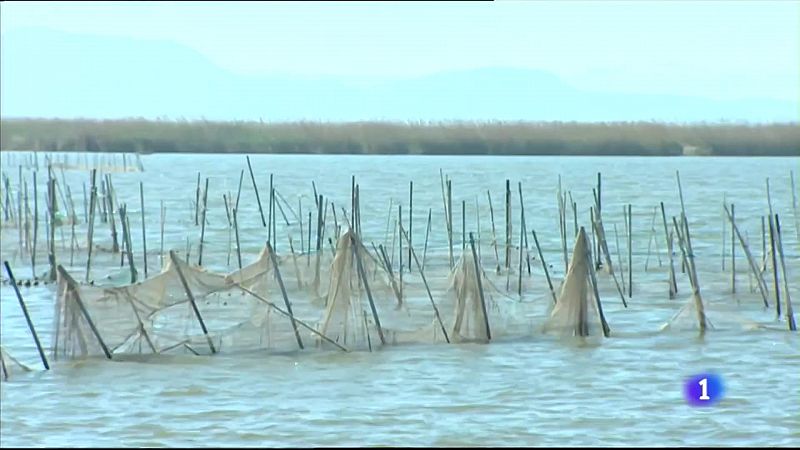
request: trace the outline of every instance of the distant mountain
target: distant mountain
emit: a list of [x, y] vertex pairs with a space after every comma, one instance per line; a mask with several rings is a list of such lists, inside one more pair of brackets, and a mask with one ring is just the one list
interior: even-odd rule
[[71, 34], [39, 29], [4, 33], [0, 39], [0, 112], [3, 117], [120, 118], [128, 117], [185, 119], [286, 121], [293, 120], [352, 121], [357, 120], [438, 121], [442, 120], [645, 121], [693, 122], [744, 121], [755, 122], [798, 121], [800, 113], [799, 103], [757, 99], [730, 101], [663, 95], [643, 95], [582, 91], [545, 72], [519, 69], [491, 68], [441, 73], [412, 79], [359, 81], [346, 79], [275, 76], [242, 76], [219, 68], [198, 52], [175, 43]]

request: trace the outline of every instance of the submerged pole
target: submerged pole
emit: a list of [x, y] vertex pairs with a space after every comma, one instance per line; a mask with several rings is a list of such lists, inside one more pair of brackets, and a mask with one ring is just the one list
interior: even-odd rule
[[[256, 197], [257, 204], [259, 211], [263, 227], [267, 227], [267, 223], [264, 217], [263, 209], [260, 200], [260, 198], [256, 182], [250, 161], [249, 154], [246, 158], [248, 167]], [[237, 210], [238, 208], [238, 195], [237, 197]], [[199, 184], [199, 177], [198, 182]]]
[[784, 291], [784, 297], [786, 305], [786, 312], [787, 320], [790, 331], [795, 331], [797, 330], [792, 306], [790, 296], [790, 292], [788, 284], [788, 279], [784, 259], [782, 245], [782, 237], [779, 218], [777, 214], [775, 216], [775, 225], [777, 240], [777, 245], [783, 277]]
[[542, 267], [544, 271], [548, 286], [552, 296], [554, 304], [557, 302], [557, 297], [555, 293], [554, 289], [549, 273], [548, 268], [543, 255], [537, 236], [534, 229], [531, 230]]
[[367, 278], [358, 249], [358, 243], [353, 235], [350, 235], [352, 251], [357, 263], [357, 269], [365, 288], [371, 310], [381, 342], [385, 346], [386, 342], [383, 332], [375, 305], [373, 299], [369, 286]]
[[194, 296], [191, 291], [180, 267], [180, 262], [172, 249], [170, 252], [170, 257], [175, 267], [180, 279], [182, 285], [189, 300], [193, 310], [210, 347], [212, 354], [216, 353], [216, 350], [214, 346], [205, 324], [197, 306]]
[[23, 312], [29, 329], [31, 333], [43, 364], [46, 370], [50, 369], [48, 362], [43, 349], [36, 332], [28, 311], [10, 267], [8, 261], [4, 261], [4, 265], [19, 302], [21, 308]]
[[401, 227], [400, 231], [408, 242], [408, 246], [411, 254], [416, 264], [419, 271], [428, 295], [429, 299], [434, 310], [435, 316], [447, 343], [451, 343], [442, 320], [437, 306], [434, 300], [425, 276], [423, 268], [411, 244], [410, 238]]
[[294, 315], [292, 311], [291, 304], [288, 298], [285, 287], [283, 282], [278, 263], [271, 245], [267, 240], [267, 248], [272, 264], [275, 269], [278, 282], [280, 287], [287, 311], [288, 311], [295, 335], [299, 348], [304, 349], [303, 343], [298, 330]]
[[475, 248], [473, 235], [470, 232], [470, 242], [476, 274], [476, 280], [484, 319], [487, 335], [487, 339], [491, 342], [491, 334], [487, 311], [481, 279], [482, 273]]
[[83, 302], [80, 297], [77, 287], [77, 284], [61, 265], [56, 268], [62, 276], [66, 279], [68, 289], [74, 294], [76, 302], [80, 309], [92, 332], [97, 339], [107, 359], [112, 359], [111, 353], [103, 340]]

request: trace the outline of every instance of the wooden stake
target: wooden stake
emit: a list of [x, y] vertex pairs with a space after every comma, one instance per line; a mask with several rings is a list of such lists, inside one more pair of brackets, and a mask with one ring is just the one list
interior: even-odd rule
[[400, 231], [406, 239], [408, 243], [408, 247], [420, 273], [422, 279], [436, 318], [447, 343], [449, 344], [450, 341], [436, 304], [433, 298], [422, 267], [416, 254], [413, 249], [410, 238], [401, 227]]
[[413, 181], [409, 181], [409, 202], [408, 223], [409, 221], [408, 230], [408, 255], [407, 259], [410, 273], [411, 269], [411, 260], [413, 232]]
[[[97, 339], [107, 359], [112, 359], [112, 356], [108, 348], [104, 342], [100, 334], [91, 318], [80, 297], [77, 284], [61, 265], [56, 268], [67, 283], [67, 287], [74, 294], [76, 302], [78, 305], [91, 330]], [[93, 169], [93, 171], [97, 169]]]
[[487, 195], [489, 203], [490, 209], [490, 214], [492, 226], [492, 240], [495, 254], [496, 258], [496, 271], [498, 275], [501, 271], [501, 267], [499, 261], [499, 253], [498, 249], [495, 223], [494, 218], [493, 209], [490, 192], [491, 191], [487, 190]]
[[90, 275], [91, 259], [93, 244], [93, 229], [95, 213], [94, 213], [96, 197], [96, 169], [92, 169], [91, 176], [91, 197], [89, 207], [88, 232], [87, 243], [88, 243], [87, 252], [87, 261], [85, 277], [85, 281], [89, 282]]
[[190, 303], [193, 310], [204, 334], [207, 339], [208, 344], [211, 350], [212, 354], [216, 353], [216, 350], [214, 346], [205, 324], [197, 306], [195, 299], [191, 291], [180, 267], [180, 263], [174, 251], [170, 251], [170, 257], [175, 267]]
[[771, 258], [772, 262], [776, 308], [776, 319], [780, 319], [781, 314], [780, 305], [780, 288], [778, 278], [778, 270], [776, 253], [775, 230], [775, 226], [773, 216], [770, 214], [769, 221], [770, 247]]
[[201, 223], [201, 233], [198, 252], [199, 253], [198, 260], [198, 266], [202, 266], [202, 261], [204, 241], [204, 236], [206, 220], [207, 210], [207, 204], [208, 190], [209, 178], [205, 178], [205, 187], [203, 197], [203, 205]]
[[423, 255], [422, 265], [419, 271], [424, 272], [425, 267], [428, 244], [429, 235], [431, 227], [432, 211], [429, 207], [429, 212], [427, 224], [426, 229], [426, 234]]
[[43, 364], [46, 370], [49, 370], [50, 368], [41, 344], [38, 337], [24, 301], [9, 265], [8, 261], [4, 261], [5, 268], [15, 292], [24, 315], [29, 329], [31, 333]]
[[511, 243], [511, 235], [512, 231], [511, 224], [511, 201], [510, 180], [506, 178], [506, 192], [505, 203], [506, 207], [505, 212], [506, 234], [505, 249], [505, 266], [506, 270], [510, 270], [511, 257], [510, 253]]
[[491, 342], [491, 334], [486, 304], [485, 301], [481, 278], [483, 273], [479, 264], [472, 234], [470, 232], [470, 242], [476, 274], [476, 280], [480, 298], [481, 304], [487, 335], [487, 339]]
[[365, 288], [372, 313], [382, 345], [386, 345], [386, 342], [375, 305], [373, 299], [368, 283], [367, 277], [364, 269], [360, 255], [357, 249], [358, 245], [352, 233], [350, 236], [352, 251], [357, 263], [357, 269]]
[[[255, 193], [258, 207], [263, 227], [267, 227], [267, 223], [264, 217], [263, 210], [260, 200], [260, 198], [256, 182], [250, 161], [249, 155], [245, 158], [247, 159], [248, 168]], [[198, 176], [198, 190], [199, 188], [199, 174]], [[238, 196], [237, 198], [237, 211], [238, 209]], [[198, 202], [199, 200], [199, 193], [198, 195]]]
[[[195, 226], [198, 226], [199, 212], [200, 190], [200, 182], [201, 176], [199, 170], [197, 176], [196, 195], [195, 208], [195, 212], [194, 216]], [[249, 164], [249, 155], [248, 157], [248, 166]]]
[[304, 350], [304, 348], [295, 319], [286, 291], [280, 272], [279, 265], [272, 248], [269, 242], [266, 242], [267, 249], [273, 266], [275, 270], [276, 275], [282, 294], [293, 328], [299, 348]]
[[[590, 280], [591, 287], [592, 287], [598, 311], [601, 321], [601, 326], [603, 331], [604, 337], [608, 338], [610, 334], [610, 329], [603, 312], [597, 283], [595, 270], [592, 259], [591, 250], [587, 245], [587, 250], [585, 258], [589, 268]], [[579, 231], [585, 235], [585, 230], [582, 226]]]
[[[237, 258], [239, 270], [242, 270], [242, 265], [241, 252], [239, 236], [238, 223], [237, 217], [238, 215], [238, 210], [234, 209], [232, 212], [236, 243]], [[311, 214], [309, 211], [309, 220]]]
[[660, 202], [660, 206], [664, 230], [667, 249], [669, 257], [670, 270], [669, 271], [669, 299], [675, 299], [677, 292], [677, 286], [674, 263], [672, 238], [671, 240], [667, 224], [665, 210], [663, 202]]
[[127, 211], [126, 205], [123, 204], [119, 210], [121, 224], [123, 231], [123, 238], [126, 244], [126, 251], [128, 258], [128, 262], [131, 274], [131, 285], [137, 281], [137, 271], [134, 265], [130, 228], [126, 213]]
[[790, 296], [790, 292], [788, 282], [782, 247], [782, 237], [779, 218], [777, 214], [775, 216], [775, 226], [777, 241], [777, 247], [782, 271], [784, 288], [784, 296], [786, 305], [786, 315], [788, 324], [790, 331], [796, 331], [797, 329], [794, 317]]
[[735, 234], [739, 239], [744, 251], [751, 269], [756, 279], [763, 300], [766, 308], [768, 308], [767, 291], [766, 284], [760, 275], [748, 247], [737, 226], [736, 226], [733, 214], [733, 208], [729, 212], [726, 205], [724, 206], [726, 214], [731, 222]]
[[554, 289], [549, 273], [548, 268], [543, 255], [539, 242], [534, 229], [531, 230], [533, 236], [541, 264], [544, 271], [548, 286], [552, 296], [554, 304], [557, 302], [557, 298]]
[[119, 252], [118, 236], [115, 223], [114, 214], [115, 208], [114, 210], [113, 192], [110, 175], [106, 173], [105, 178], [105, 189], [106, 195], [104, 199], [107, 204], [108, 211], [111, 213], [107, 215], [107, 220], [111, 228], [112, 244], [112, 252], [115, 253]]
[[632, 205], [628, 204], [627, 236], [628, 240], [627, 244], [628, 256], [628, 280], [629, 284], [628, 289], [628, 294], [629, 298], [632, 298], [632, 266], [633, 268], [632, 261]]

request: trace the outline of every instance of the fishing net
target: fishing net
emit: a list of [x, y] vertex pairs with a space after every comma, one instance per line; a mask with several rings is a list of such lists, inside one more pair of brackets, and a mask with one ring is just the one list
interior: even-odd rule
[[16, 359], [11, 355], [0, 345], [0, 380], [4, 381], [8, 381], [18, 374], [31, 371], [33, 370]]
[[55, 359], [98, 356], [106, 354], [187, 352], [204, 353], [228, 350], [263, 348], [290, 349], [298, 347], [297, 338], [282, 301], [271, 303], [276, 299], [274, 277], [275, 273], [268, 252], [265, 248], [254, 263], [228, 275], [215, 274], [183, 262], [172, 254], [161, 273], [140, 283], [118, 287], [79, 286], [63, 269], [59, 270], [52, 352]]
[[447, 277], [447, 284], [443, 295], [433, 298], [440, 315], [438, 320], [426, 292], [407, 301], [408, 308], [415, 312], [418, 317], [425, 317], [429, 320], [422, 326], [413, 332], [400, 334], [397, 338], [404, 342], [444, 342], [449, 339], [450, 343], [471, 342], [484, 342], [503, 337], [524, 335], [529, 333], [534, 303], [523, 303], [508, 296], [499, 289], [483, 268], [477, 270], [471, 249], [464, 250]]
[[319, 324], [320, 332], [349, 349], [367, 349], [382, 343], [396, 342], [396, 334], [407, 329], [413, 322], [411, 313], [401, 300], [399, 289], [393, 275], [382, 262], [369, 253], [351, 229], [339, 237], [334, 258], [330, 266], [328, 291], [325, 301], [325, 310]]
[[589, 250], [585, 230], [581, 228], [576, 239], [566, 277], [563, 282], [556, 302], [543, 326], [544, 332], [565, 336], [591, 336], [603, 334], [603, 325], [592, 286]]
[[[751, 330], [765, 327], [757, 321], [744, 317], [738, 309], [737, 305], [727, 302], [710, 302], [699, 300], [702, 304], [706, 322], [706, 330], [723, 330], [727, 329], [742, 330]], [[676, 313], [666, 322], [661, 326], [660, 331], [700, 331], [700, 320], [698, 312], [698, 300], [694, 294], [688, 297], [686, 301]]]

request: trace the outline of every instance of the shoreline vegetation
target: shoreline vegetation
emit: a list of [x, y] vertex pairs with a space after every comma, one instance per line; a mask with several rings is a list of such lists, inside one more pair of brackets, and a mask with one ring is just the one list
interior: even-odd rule
[[0, 123], [0, 150], [9, 151], [82, 152], [181, 153], [349, 154], [496, 155], [651, 156], [800, 156], [800, 126], [797, 122], [766, 124], [713, 123], [677, 124], [650, 122], [618, 122], [596, 123], [560, 122], [316, 122], [311, 121], [280, 123], [249, 122], [114, 120], [4, 119]]

